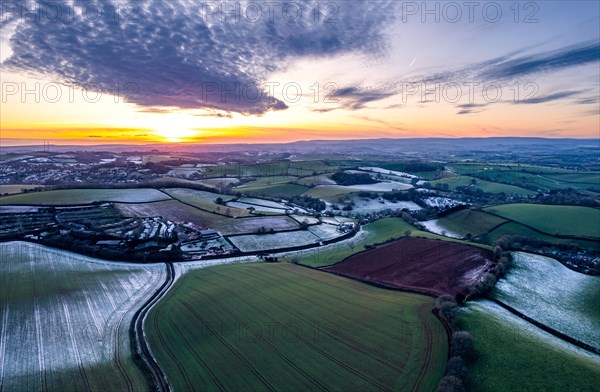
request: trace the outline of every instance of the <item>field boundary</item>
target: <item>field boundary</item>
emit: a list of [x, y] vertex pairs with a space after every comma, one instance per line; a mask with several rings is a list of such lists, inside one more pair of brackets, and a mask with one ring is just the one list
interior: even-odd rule
[[511, 306], [497, 299], [489, 297], [490, 300], [507, 310], [518, 317], [528, 322], [550, 334], [565, 341], [585, 350], [595, 354], [600, 355], [600, 349], [583, 342], [570, 336], [556, 330], [528, 316], [517, 310]]

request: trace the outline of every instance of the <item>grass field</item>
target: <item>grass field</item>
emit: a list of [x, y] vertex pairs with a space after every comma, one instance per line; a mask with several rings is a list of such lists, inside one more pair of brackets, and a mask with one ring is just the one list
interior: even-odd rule
[[129, 328], [133, 315], [141, 303], [150, 295], [165, 277], [164, 265], [133, 266], [106, 262], [27, 243], [12, 242], [0, 244], [0, 386], [3, 391], [43, 391], [122, 390], [148, 391], [147, 381], [133, 361], [129, 337]]
[[443, 326], [431, 313], [433, 302], [431, 298], [412, 294], [384, 290], [328, 274], [288, 264], [270, 264], [256, 263], [212, 267], [188, 272], [150, 313], [145, 328], [152, 349], [176, 391], [253, 390], [305, 391], [310, 390], [355, 391], [433, 391], [444, 371], [447, 353], [447, 338]]
[[536, 192], [523, 188], [512, 185], [503, 184], [501, 183], [488, 181], [480, 179], [475, 179], [476, 183], [472, 184], [473, 177], [465, 176], [457, 176], [455, 177], [450, 177], [428, 182], [431, 186], [436, 187], [442, 184], [448, 184], [450, 189], [454, 190], [458, 187], [465, 187], [470, 186], [474, 188], [478, 188], [487, 193], [496, 193], [494, 194], [503, 193], [513, 195], [529, 196], [537, 194]]
[[500, 238], [505, 235], [517, 235], [535, 238], [551, 243], [558, 244], [575, 244], [583, 249], [600, 251], [600, 242], [592, 240], [570, 239], [559, 238], [549, 235], [547, 235], [537, 232], [515, 222], [509, 222], [503, 225], [502, 225], [483, 236], [483, 240], [488, 243], [493, 244]]
[[582, 190], [587, 189], [592, 190], [596, 192], [600, 192], [600, 181], [598, 172], [580, 172], [556, 168], [528, 165], [499, 165], [479, 163], [461, 163], [459, 164], [451, 164], [452, 169], [458, 173], [491, 181], [497, 181], [502, 183], [548, 190], [557, 189], [566, 189], [570, 188]]
[[461, 328], [468, 330], [474, 337], [478, 359], [469, 367], [468, 380], [469, 390], [476, 392], [542, 391], [549, 392], [580, 391], [595, 391], [600, 383], [600, 356], [590, 354], [551, 335], [515, 316], [499, 306], [489, 301], [478, 301], [467, 306], [460, 316]]
[[486, 233], [493, 228], [506, 221], [505, 219], [480, 211], [469, 209], [465, 209], [448, 215], [436, 220], [436, 224], [449, 232], [455, 233], [463, 237], [470, 233], [474, 237], [476, 237]]
[[520, 252], [515, 252], [513, 258], [513, 265], [507, 274], [505, 279], [500, 280], [492, 293], [493, 297], [509, 305], [529, 317], [573, 338], [600, 349], [600, 282], [600, 276], [591, 276], [576, 272], [569, 269], [556, 260], [547, 257]]
[[22, 193], [23, 189], [28, 189], [26, 190], [37, 188], [44, 188], [44, 185], [19, 184], [1, 184], [0, 187], [0, 195], [8, 194], [9, 195], [18, 194]]
[[250, 188], [266, 186], [270, 185], [281, 184], [290, 182], [294, 181], [298, 178], [294, 176], [267, 176], [265, 177], [258, 177], [256, 180], [245, 183], [236, 188], [241, 191], [245, 188]]
[[0, 199], [0, 205], [20, 204], [27, 205], [59, 205], [82, 204], [89, 204], [94, 202], [105, 201], [132, 203], [143, 203], [164, 200], [168, 200], [170, 197], [155, 189], [136, 189], [76, 189], [60, 190], [22, 194], [2, 197]]
[[506, 204], [487, 208], [484, 210], [490, 212], [534, 228], [548, 234], [553, 235], [559, 234], [585, 238], [600, 239], [600, 209], [576, 206], [548, 205], [524, 204]]
[[172, 197], [185, 203], [190, 204], [204, 210], [219, 214], [223, 214], [230, 217], [239, 217], [252, 215], [249, 210], [242, 209], [220, 205], [215, 202], [219, 197], [226, 201], [233, 197], [229, 196], [210, 192], [181, 188], [173, 188], [171, 189], [164, 189], [164, 192]]

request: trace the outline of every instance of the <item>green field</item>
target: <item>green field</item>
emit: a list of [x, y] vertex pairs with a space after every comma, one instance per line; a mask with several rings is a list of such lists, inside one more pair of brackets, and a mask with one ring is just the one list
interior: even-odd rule
[[249, 210], [220, 205], [215, 202], [217, 198], [221, 198], [225, 201], [232, 199], [232, 196], [209, 192], [182, 188], [163, 189], [163, 191], [173, 198], [185, 203], [192, 205], [206, 211], [231, 217], [239, 217], [252, 215]]
[[437, 219], [437, 224], [451, 232], [464, 236], [470, 233], [474, 237], [476, 237], [486, 233], [495, 227], [507, 221], [505, 219], [476, 210], [470, 209], [465, 209]]
[[236, 188], [241, 191], [245, 188], [253, 188], [266, 186], [278, 184], [283, 184], [294, 181], [298, 178], [294, 176], [267, 176], [265, 177], [259, 177], [255, 180], [245, 183]]
[[22, 194], [2, 197], [0, 199], [0, 205], [61, 205], [84, 204], [90, 204], [94, 202], [106, 201], [130, 203], [143, 203], [164, 200], [168, 200], [170, 197], [155, 189], [142, 189], [134, 188], [132, 189], [76, 189], [60, 190]]
[[[447, 184], [451, 190], [455, 190], [458, 187], [467, 187], [469, 186], [477, 189], [481, 189], [483, 192], [496, 194], [501, 193], [524, 196], [536, 195], [536, 192], [523, 188], [511, 185], [488, 181], [467, 176], [458, 176], [445, 178], [438, 180], [428, 182], [433, 187], [437, 187], [442, 184]], [[471, 182], [475, 179], [475, 183]]]
[[485, 211], [496, 214], [503, 217], [534, 228], [550, 235], [564, 235], [582, 238], [600, 239], [600, 209], [576, 206], [548, 205], [524, 204], [505, 204], [486, 208]]
[[592, 240], [570, 239], [560, 238], [540, 233], [514, 222], [509, 222], [502, 225], [483, 236], [482, 240], [488, 243], [493, 244], [502, 237], [506, 235], [516, 235], [534, 238], [554, 244], [574, 244], [584, 249], [600, 251], [600, 242]]
[[528, 165], [500, 165], [480, 163], [462, 163], [450, 165], [455, 172], [484, 180], [495, 181], [503, 183], [535, 189], [544, 189], [548, 190], [557, 189], [566, 189], [571, 188], [581, 190], [589, 189], [599, 193], [600, 189], [600, 173], [596, 172], [580, 172], [557, 168]]
[[433, 300], [428, 297], [377, 288], [322, 272], [287, 264], [259, 264], [230, 265], [194, 270], [186, 273], [166, 296], [149, 314], [145, 329], [151, 347], [175, 391], [260, 390], [304, 391], [311, 390], [356, 391], [434, 391], [444, 371], [447, 355], [447, 337], [443, 326], [432, 314]]
[[148, 265], [140, 266], [112, 263], [23, 242], [0, 243], [0, 390], [5, 391], [81, 391], [88, 390], [141, 391], [148, 390], [148, 382], [133, 360], [129, 330], [134, 313], [164, 279], [166, 274], [164, 265]]
[[479, 392], [541, 391], [550, 392], [581, 391], [595, 391], [600, 383], [600, 356], [590, 354], [551, 335], [515, 316], [499, 306], [489, 301], [479, 301], [470, 304], [462, 311], [459, 322], [461, 328], [469, 331], [475, 339], [477, 360], [469, 366], [468, 379], [468, 390]]
[[40, 185], [20, 184], [1, 184], [0, 187], [0, 195], [8, 194], [9, 195], [17, 194], [22, 193], [24, 189], [28, 190], [36, 188], [44, 188], [44, 185]]
[[600, 349], [600, 282], [600, 276], [592, 276], [573, 271], [569, 269], [556, 260], [547, 257], [516, 251], [513, 255], [513, 263], [505, 278], [499, 281], [492, 293], [493, 297], [514, 308], [527, 316], [560, 332], [594, 347]]

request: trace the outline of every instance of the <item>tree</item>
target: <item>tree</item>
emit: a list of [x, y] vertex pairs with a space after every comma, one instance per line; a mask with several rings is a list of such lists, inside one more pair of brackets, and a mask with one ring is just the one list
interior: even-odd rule
[[465, 364], [463, 358], [459, 356], [454, 356], [449, 359], [447, 363], [446, 370], [446, 376], [453, 376], [462, 380], [464, 380], [467, 372]]
[[466, 360], [474, 358], [475, 352], [474, 345], [474, 341], [472, 336], [469, 332], [465, 331], [458, 331], [453, 333], [450, 345], [450, 352], [451, 356], [460, 356]]
[[462, 382], [459, 378], [452, 376], [445, 376], [441, 380], [437, 390], [439, 392], [465, 392], [464, 386]]

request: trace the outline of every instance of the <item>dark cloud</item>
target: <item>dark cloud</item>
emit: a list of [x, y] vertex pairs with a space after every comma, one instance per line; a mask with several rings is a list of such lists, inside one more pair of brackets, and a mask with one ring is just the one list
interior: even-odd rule
[[458, 69], [417, 76], [405, 81], [409, 83], [428, 83], [426, 84], [457, 82], [458, 83], [470, 81], [481, 83], [518, 79], [527, 76], [563, 70], [574, 67], [600, 62], [600, 40], [591, 42], [582, 42], [563, 47], [559, 49], [535, 54], [523, 54], [523, 49], [512, 53], [474, 64]]
[[367, 103], [377, 101], [396, 95], [395, 92], [386, 91], [383, 89], [377, 89], [373, 88], [365, 89], [353, 86], [340, 88], [331, 98], [339, 100], [343, 107], [353, 110], [358, 110], [364, 108]]
[[597, 97], [590, 97], [586, 98], [583, 98], [576, 101], [576, 103], [585, 105], [588, 104], [596, 104], [600, 102], [600, 99]]
[[466, 109], [479, 108], [487, 106], [487, 104], [469, 103], [465, 103], [467, 104], [460, 104], [456, 106], [459, 108]]
[[[287, 109], [286, 103], [267, 96], [264, 82], [275, 71], [281, 70], [298, 58], [331, 56], [354, 51], [379, 53], [384, 49], [382, 31], [393, 14], [393, 2], [332, 1], [335, 9], [322, 7], [320, 16], [316, 18], [314, 2], [276, 2], [272, 16], [264, 4], [261, 16], [251, 10], [241, 11], [241, 18], [223, 13], [224, 9], [240, 3], [148, 0], [143, 2], [96, 0], [59, 3], [45, 0], [36, 0], [38, 9], [51, 9], [60, 4], [62, 16], [54, 19], [41, 12], [39, 18], [22, 18], [17, 10], [4, 12], [1, 27], [15, 26], [15, 33], [10, 40], [14, 53], [2, 66], [58, 77], [68, 83], [117, 94], [142, 106], [151, 107], [217, 110], [247, 114], [261, 114], [271, 110]], [[217, 5], [219, 9], [206, 9], [207, 5]]]
[[542, 96], [521, 100], [517, 101], [513, 101], [513, 103], [518, 104], [536, 104], [548, 102], [563, 99], [581, 93], [578, 91], [564, 91]]
[[559, 70], [581, 65], [591, 64], [600, 60], [600, 43], [597, 41], [576, 44], [555, 50], [533, 55], [525, 55], [514, 59], [497, 62], [489, 65], [481, 74], [485, 79], [490, 79], [494, 80], [498, 79], [517, 78], [537, 73], [548, 72]]

